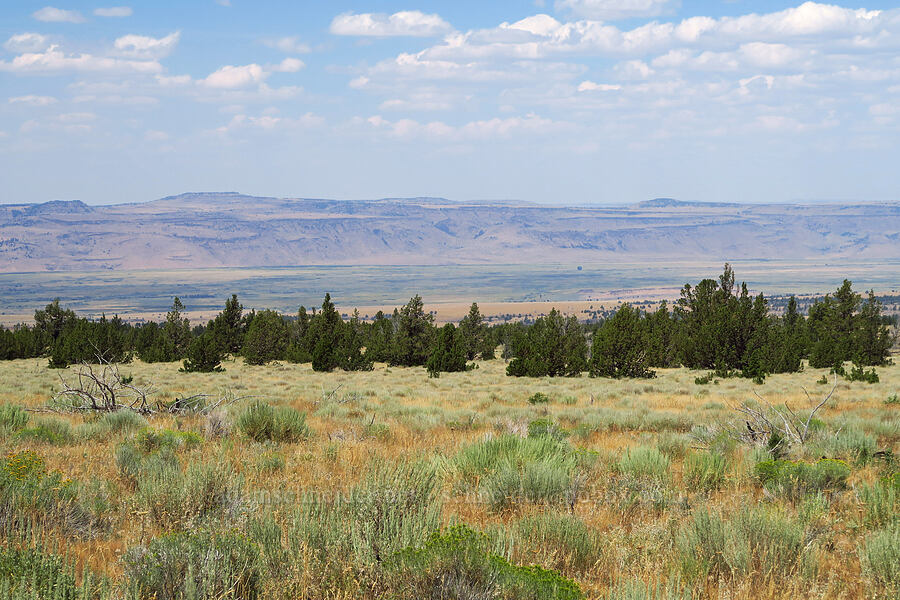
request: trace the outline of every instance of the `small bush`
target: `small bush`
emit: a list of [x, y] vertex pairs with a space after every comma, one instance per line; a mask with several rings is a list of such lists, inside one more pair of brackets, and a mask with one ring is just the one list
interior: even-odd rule
[[149, 544], [130, 548], [124, 558], [126, 586], [138, 600], [181, 600], [187, 598], [202, 600], [212, 600], [227, 598], [254, 600], [261, 595], [261, 568], [258, 547], [243, 535], [230, 532], [205, 532], [170, 534], [151, 540]]
[[57, 530], [68, 536], [79, 538], [92, 538], [105, 529], [106, 523], [88, 507], [81, 497], [78, 483], [55, 471], [48, 471], [42, 458], [34, 452], [26, 450], [21, 452], [8, 454], [0, 463], [0, 522], [8, 526], [29, 524]]
[[716, 376], [714, 372], [711, 372], [703, 376], [699, 376], [695, 378], [694, 383], [697, 385], [707, 385], [711, 383], [717, 384]]
[[161, 449], [174, 450], [190, 450], [200, 446], [203, 442], [203, 437], [194, 432], [190, 431], [183, 432], [179, 431], [166, 430], [144, 429], [137, 434], [134, 441], [137, 447], [146, 453], [151, 453]]
[[685, 480], [692, 489], [703, 491], [711, 491], [721, 488], [726, 480], [726, 472], [728, 464], [727, 458], [721, 454], [709, 452], [690, 453], [685, 460]]
[[885, 399], [884, 404], [889, 405], [900, 405], [900, 395], [896, 394], [894, 394]]
[[877, 451], [875, 438], [855, 427], [844, 427], [836, 433], [822, 432], [809, 444], [808, 454], [817, 457], [825, 456], [850, 461], [861, 466], [867, 465]]
[[85, 437], [89, 439], [102, 439], [113, 434], [125, 434], [149, 428], [149, 423], [145, 417], [131, 410], [121, 410], [119, 411], [103, 414], [98, 420], [85, 424], [79, 428], [80, 433]]
[[444, 533], [434, 533], [421, 548], [413, 547], [404, 550], [391, 560], [388, 566], [391, 575], [387, 581], [390, 592], [387, 596], [401, 600], [419, 600], [423, 598], [514, 598], [518, 600], [581, 600], [584, 596], [577, 584], [554, 571], [537, 566], [518, 566], [491, 552], [487, 538], [464, 525], [452, 527]]
[[848, 465], [842, 461], [830, 459], [824, 459], [813, 464], [799, 461], [775, 460], [764, 461], [757, 463], [754, 469], [755, 476], [765, 489], [777, 495], [783, 495], [792, 500], [799, 500], [806, 494], [844, 489], [851, 471]]
[[51, 418], [49, 419], [40, 419], [36, 421], [33, 427], [20, 430], [16, 436], [21, 439], [37, 443], [42, 443], [54, 445], [62, 445], [70, 443], [74, 440], [74, 437], [71, 425], [66, 421], [59, 419]]
[[237, 419], [237, 427], [249, 438], [258, 442], [272, 441], [277, 442], [292, 443], [308, 438], [310, 433], [306, 421], [306, 415], [290, 407], [273, 407], [266, 403], [257, 401], [250, 405]]
[[528, 437], [533, 437], [548, 436], [557, 440], [562, 440], [568, 437], [568, 433], [562, 428], [551, 420], [547, 419], [539, 419], [529, 423], [528, 428]]
[[674, 434], [670, 432], [666, 432], [658, 437], [657, 448], [661, 453], [671, 459], [677, 459], [682, 458], [685, 454], [689, 445], [690, 437], [683, 434]]
[[885, 590], [889, 596], [900, 593], [900, 526], [896, 526], [876, 532], [867, 537], [859, 550], [860, 558], [864, 572], [876, 586]]
[[0, 548], [0, 597], [4, 600], [29, 600], [33, 598], [69, 600], [106, 600], [112, 597], [109, 582], [97, 576], [85, 569], [79, 581], [76, 577], [75, 567], [70, 561], [57, 555], [44, 552], [39, 548], [15, 548], [7, 546]]
[[678, 579], [664, 583], [653, 584], [641, 581], [626, 581], [618, 582], [606, 595], [602, 596], [602, 600], [692, 600], [691, 591], [683, 588]]
[[872, 485], [863, 485], [858, 491], [858, 496], [864, 507], [863, 521], [866, 526], [872, 529], [884, 528], [900, 524], [900, 473], [896, 473], [892, 476], [883, 478]]
[[548, 395], [541, 392], [536, 392], [527, 399], [528, 402], [533, 405], [539, 404], [543, 404], [550, 403], [551, 399]]
[[640, 446], [635, 448], [627, 449], [617, 463], [615, 468], [621, 473], [640, 478], [644, 477], [660, 481], [667, 481], [670, 476], [670, 469], [671, 463], [670, 459], [655, 448], [651, 447]]
[[550, 436], [540, 436], [523, 438], [512, 435], [505, 435], [482, 441], [463, 448], [452, 461], [463, 484], [476, 486], [493, 508], [502, 509], [520, 501], [544, 503], [574, 502], [579, 482], [579, 456], [573, 447], [566, 442]]
[[515, 523], [512, 528], [513, 545], [517, 550], [517, 555], [531, 561], [538, 557], [543, 565], [560, 570], [586, 571], [595, 565], [601, 558], [601, 545], [597, 535], [588, 528], [581, 520], [574, 516], [555, 513], [542, 513], [537, 515], [526, 517]]
[[277, 472], [283, 470], [285, 465], [285, 460], [283, 455], [275, 452], [265, 452], [259, 456], [256, 462], [256, 467], [260, 472], [269, 473]]
[[854, 366], [849, 373], [845, 375], [845, 379], [852, 382], [858, 381], [873, 384], [878, 383], [880, 379], [875, 369], [865, 370], [864, 366], [855, 363]]
[[19, 431], [27, 426], [30, 416], [21, 406], [5, 404], [0, 406], [0, 435], [8, 435]]
[[719, 513], [699, 509], [681, 529], [676, 539], [683, 574], [691, 579], [742, 578], [751, 577], [764, 581], [783, 579], [800, 574], [813, 565], [815, 535], [811, 529], [808, 533], [801, 523], [773, 509], [745, 507], [729, 519]]

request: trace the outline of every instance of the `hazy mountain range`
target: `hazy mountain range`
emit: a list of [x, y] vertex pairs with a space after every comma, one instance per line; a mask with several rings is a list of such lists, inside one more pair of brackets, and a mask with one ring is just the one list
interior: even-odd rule
[[690, 260], [852, 258], [900, 258], [900, 202], [792, 205], [752, 205], [684, 202], [660, 198], [629, 206], [552, 206], [513, 202], [453, 202], [438, 198], [413, 198], [352, 201], [255, 197], [231, 193], [190, 193], [143, 203], [91, 206], [79, 201], [54, 201], [41, 204], [0, 205], [0, 272], [29, 272], [73, 270], [372, 264], [428, 264], [596, 262], [653, 259]]

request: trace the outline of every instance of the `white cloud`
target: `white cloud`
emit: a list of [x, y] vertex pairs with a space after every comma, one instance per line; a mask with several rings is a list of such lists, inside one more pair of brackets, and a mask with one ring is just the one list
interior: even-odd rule
[[231, 89], [245, 87], [254, 84], [258, 84], [264, 81], [268, 74], [259, 64], [248, 64], [250, 65], [238, 66], [227, 65], [220, 68], [206, 77], [203, 81], [205, 85], [212, 88]]
[[580, 92], [603, 91], [614, 91], [621, 90], [622, 86], [617, 84], [599, 84], [589, 80], [585, 80], [579, 84], [577, 90]]
[[39, 107], [52, 105], [59, 101], [55, 98], [50, 96], [24, 95], [26, 96], [11, 97], [8, 99], [8, 103], [13, 104], [20, 104], [30, 106], [35, 106]]
[[653, 17], [669, 12], [678, 6], [679, 2], [675, 0], [557, 0], [555, 6], [556, 10], [570, 13], [576, 16], [585, 18], [605, 21], [637, 17]]
[[392, 137], [406, 140], [418, 138], [434, 139], [451, 142], [488, 141], [510, 138], [517, 135], [541, 135], [552, 134], [571, 128], [571, 124], [552, 120], [530, 114], [523, 117], [496, 118], [484, 120], [471, 121], [460, 126], [453, 126], [441, 121], [423, 123], [410, 119], [388, 120], [379, 115], [375, 115], [364, 120], [356, 120], [372, 129], [383, 131]]
[[305, 63], [301, 60], [296, 58], [286, 58], [279, 64], [271, 67], [271, 70], [277, 72], [290, 73], [294, 73], [299, 71], [305, 67]]
[[41, 34], [29, 32], [11, 36], [4, 44], [4, 48], [11, 52], [36, 52], [47, 48], [50, 44], [49, 38]]
[[59, 50], [57, 46], [52, 46], [43, 52], [22, 54], [9, 61], [0, 61], [0, 71], [23, 73], [38, 73], [72, 71], [93, 72], [125, 72], [154, 73], [162, 71], [162, 67], [158, 62], [150, 60], [129, 60], [84, 54], [67, 54]]
[[225, 135], [243, 132], [267, 132], [306, 129], [310, 129], [322, 126], [325, 122], [323, 118], [312, 113], [307, 113], [296, 118], [280, 117], [269, 114], [264, 114], [260, 116], [251, 116], [244, 114], [237, 114], [232, 117], [228, 124], [216, 129], [217, 134]]
[[180, 32], [176, 31], [162, 38], [156, 38], [132, 34], [127, 35], [117, 38], [114, 43], [116, 50], [124, 56], [139, 58], [147, 58], [160, 59], [169, 56], [179, 42], [180, 38]]
[[330, 28], [331, 33], [337, 35], [386, 37], [399, 36], [430, 37], [441, 35], [452, 31], [452, 27], [437, 14], [426, 14], [419, 11], [402, 11], [390, 15], [378, 13], [372, 13], [354, 14], [350, 13], [339, 15], [333, 19]]
[[53, 7], [45, 7], [33, 13], [32, 16], [36, 19], [43, 22], [57, 22], [80, 23], [86, 21], [79, 11], [61, 9]]
[[120, 18], [132, 16], [133, 12], [132, 8], [127, 6], [117, 6], [113, 7], [98, 8], [93, 11], [94, 16], [113, 18]]
[[262, 44], [268, 47], [279, 50], [287, 54], [305, 54], [311, 52], [311, 47], [307, 44], [302, 42], [298, 35], [278, 38], [266, 38], [261, 41]]

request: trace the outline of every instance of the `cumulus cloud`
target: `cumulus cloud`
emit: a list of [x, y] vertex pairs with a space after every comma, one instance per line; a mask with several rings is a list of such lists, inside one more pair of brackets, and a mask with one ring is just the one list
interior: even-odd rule
[[637, 17], [652, 17], [664, 14], [676, 8], [680, 3], [676, 0], [557, 0], [555, 6], [558, 11], [570, 13], [578, 17], [606, 21]]
[[271, 71], [286, 73], [294, 73], [299, 71], [305, 67], [305, 63], [301, 60], [296, 58], [289, 58], [282, 59], [282, 62], [271, 67]]
[[48, 36], [36, 33], [29, 32], [11, 36], [4, 44], [4, 48], [11, 52], [36, 52], [47, 48], [50, 44]]
[[227, 65], [220, 68], [206, 77], [203, 81], [204, 85], [212, 88], [229, 89], [233, 89], [245, 87], [254, 84], [258, 84], [264, 81], [268, 74], [260, 65], [254, 63], [249, 65], [237, 66]]
[[227, 125], [217, 128], [216, 132], [222, 135], [232, 134], [240, 132], [269, 132], [287, 130], [309, 129], [322, 126], [325, 122], [323, 118], [310, 112], [296, 118], [276, 116], [272, 114], [265, 114], [258, 116], [252, 116], [245, 114], [237, 114], [233, 116]]
[[56, 22], [83, 23], [85, 20], [79, 11], [67, 10], [47, 6], [31, 14], [35, 19], [44, 22]]
[[60, 50], [55, 45], [42, 52], [20, 54], [10, 61], [0, 61], [0, 71], [19, 73], [39, 73], [73, 71], [90, 72], [121, 72], [154, 73], [162, 71], [162, 66], [155, 60], [131, 60], [84, 54], [67, 54]]
[[156, 38], [132, 34], [127, 35], [117, 38], [114, 43], [114, 46], [119, 53], [125, 56], [143, 58], [152, 58], [157, 59], [164, 58], [170, 55], [177, 45], [180, 39], [180, 32], [176, 31], [162, 38]]
[[55, 98], [50, 96], [28, 95], [23, 96], [13, 97], [8, 98], [8, 103], [13, 104], [18, 104], [30, 106], [37, 106], [39, 107], [52, 105], [59, 101]]
[[93, 11], [94, 16], [113, 18], [122, 18], [131, 16], [133, 12], [132, 8], [127, 6], [117, 6], [113, 7], [98, 8]]
[[330, 28], [331, 33], [336, 35], [386, 37], [401, 36], [426, 37], [438, 36], [452, 31], [452, 27], [437, 14], [426, 14], [419, 11], [402, 11], [390, 15], [378, 13], [366, 13], [358, 14], [348, 13], [339, 15], [333, 19]]

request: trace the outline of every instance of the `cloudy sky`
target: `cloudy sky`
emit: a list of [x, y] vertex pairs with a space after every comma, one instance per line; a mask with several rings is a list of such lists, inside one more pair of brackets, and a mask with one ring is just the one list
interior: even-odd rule
[[666, 195], [688, 200], [758, 202], [899, 199], [900, 195], [900, 9], [878, 0], [837, 5], [766, 0], [555, 0], [322, 2], [309, 0], [146, 0], [119, 5], [72, 2], [54, 4], [17, 0], [0, 6], [0, 202], [39, 202], [54, 199], [80, 199], [90, 203], [135, 202], [187, 191], [227, 191], [295, 197], [364, 198], [431, 195], [457, 199], [518, 199], [549, 203], [622, 203]]

